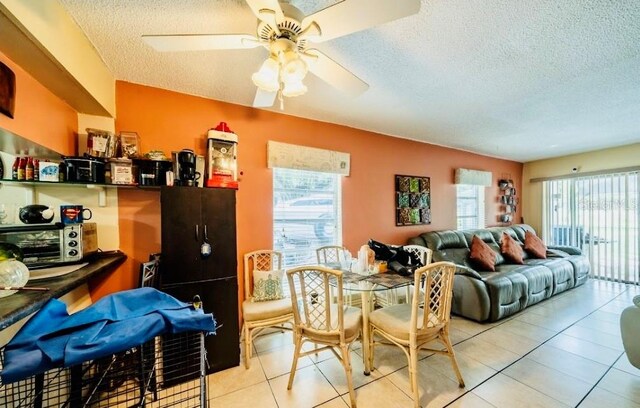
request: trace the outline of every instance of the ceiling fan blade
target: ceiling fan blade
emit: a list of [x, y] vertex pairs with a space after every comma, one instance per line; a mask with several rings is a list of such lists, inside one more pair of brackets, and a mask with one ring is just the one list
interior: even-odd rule
[[345, 0], [303, 18], [302, 27], [306, 27], [315, 22], [320, 26], [322, 35], [318, 37], [310, 35], [309, 40], [316, 42], [322, 42], [389, 22], [418, 12], [420, 8], [420, 0]]
[[186, 34], [182, 35], [143, 35], [142, 37], [145, 42], [158, 51], [166, 52], [179, 51], [193, 51], [223, 49], [244, 49], [255, 48], [262, 45], [255, 36], [245, 34]]
[[278, 92], [271, 92], [265, 91], [257, 87], [257, 91], [253, 103], [253, 107], [271, 107], [274, 103]]
[[265, 14], [261, 15], [261, 10], [273, 10], [275, 14], [276, 23], [284, 20], [284, 14], [278, 0], [246, 0], [248, 5], [252, 10], [255, 15], [262, 21], [264, 18]]
[[332, 59], [325, 54], [316, 49], [310, 49], [305, 51], [303, 57], [307, 63], [309, 71], [334, 87], [354, 97], [360, 95], [368, 89], [369, 85]]

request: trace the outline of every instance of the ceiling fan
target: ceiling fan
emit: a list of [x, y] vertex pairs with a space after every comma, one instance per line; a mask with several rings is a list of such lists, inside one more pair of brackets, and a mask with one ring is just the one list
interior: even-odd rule
[[258, 71], [251, 76], [258, 89], [253, 103], [253, 107], [270, 107], [278, 97], [283, 108], [283, 97], [292, 97], [304, 94], [308, 90], [302, 81], [309, 71], [334, 87], [352, 96], [357, 96], [368, 89], [368, 84], [322, 52], [312, 47], [310, 43], [320, 43], [417, 13], [420, 7], [420, 0], [345, 0], [307, 16], [286, 0], [245, 0], [258, 19], [256, 35], [230, 33], [166, 35], [143, 35], [144, 41], [158, 51], [167, 52], [224, 49], [249, 49], [261, 46], [269, 50], [269, 55]]

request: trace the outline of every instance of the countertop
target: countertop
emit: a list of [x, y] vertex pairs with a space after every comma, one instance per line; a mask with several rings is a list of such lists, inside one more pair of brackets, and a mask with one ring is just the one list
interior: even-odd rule
[[21, 291], [4, 298], [0, 298], [0, 331], [17, 322], [23, 318], [38, 310], [50, 299], [60, 297], [86, 282], [91, 278], [103, 273], [114, 269], [127, 258], [121, 251], [107, 253], [99, 254], [85, 266], [77, 270], [62, 276], [33, 282], [30, 283], [26, 286], [48, 287], [50, 290], [42, 292], [38, 291]]

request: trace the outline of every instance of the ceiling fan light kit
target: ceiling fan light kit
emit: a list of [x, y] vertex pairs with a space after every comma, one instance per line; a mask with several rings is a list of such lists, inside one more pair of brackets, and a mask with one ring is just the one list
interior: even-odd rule
[[283, 108], [283, 97], [293, 97], [303, 95], [308, 91], [303, 81], [309, 71], [327, 83], [351, 96], [355, 97], [368, 89], [368, 85], [355, 75], [319, 50], [308, 47], [309, 42], [318, 43], [349, 34], [417, 13], [420, 8], [420, 0], [344, 0], [307, 16], [287, 1], [267, 0], [245, 0], [258, 20], [256, 35], [224, 33], [217, 34], [151, 35], [142, 36], [144, 40], [157, 51], [190, 51], [212, 49], [247, 49], [262, 46], [268, 50], [270, 55], [262, 64], [259, 70], [250, 77], [258, 89], [252, 106], [257, 107], [271, 107], [278, 97]]

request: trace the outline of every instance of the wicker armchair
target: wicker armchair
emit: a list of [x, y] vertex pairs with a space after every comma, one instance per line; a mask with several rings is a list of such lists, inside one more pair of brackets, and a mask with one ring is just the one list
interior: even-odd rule
[[[360, 337], [362, 329], [362, 313], [360, 309], [344, 305], [343, 299], [342, 272], [318, 266], [305, 266], [286, 271], [293, 301], [294, 321], [295, 352], [287, 389], [292, 387], [299, 357], [317, 353], [324, 350], [331, 350], [342, 364], [346, 375], [350, 399], [352, 408], [356, 408], [355, 392], [353, 386], [350, 353], [351, 344]], [[302, 352], [302, 346], [305, 340], [323, 346], [307, 352]], [[336, 296], [331, 296], [331, 288], [336, 289]], [[299, 293], [295, 292], [298, 287]]]
[[278, 270], [282, 269], [282, 253], [270, 250], [260, 250], [244, 254], [244, 277], [245, 299], [242, 305], [243, 315], [243, 335], [245, 367], [249, 369], [252, 352], [252, 346], [253, 338], [257, 335], [264, 329], [269, 327], [288, 328], [283, 325], [288, 324], [293, 325], [293, 316], [291, 298], [258, 302], [253, 302], [253, 270], [259, 270], [263, 271], [272, 270]]
[[[454, 352], [449, 336], [449, 328], [453, 281], [455, 270], [455, 264], [447, 262], [438, 262], [418, 269], [415, 273], [414, 287], [422, 289], [414, 291], [411, 304], [401, 304], [373, 311], [370, 315], [370, 326], [371, 334], [369, 343], [370, 351], [370, 366], [374, 366], [374, 346], [389, 344], [373, 340], [376, 335], [401, 348], [407, 357], [409, 366], [409, 375], [415, 407], [419, 407], [419, 393], [417, 380], [418, 352], [422, 350], [443, 354], [449, 356], [460, 386], [464, 388], [464, 382], [456, 361]], [[434, 341], [440, 342], [445, 348], [430, 348], [424, 347]], [[425, 294], [424, 308], [420, 308], [420, 291]]]

